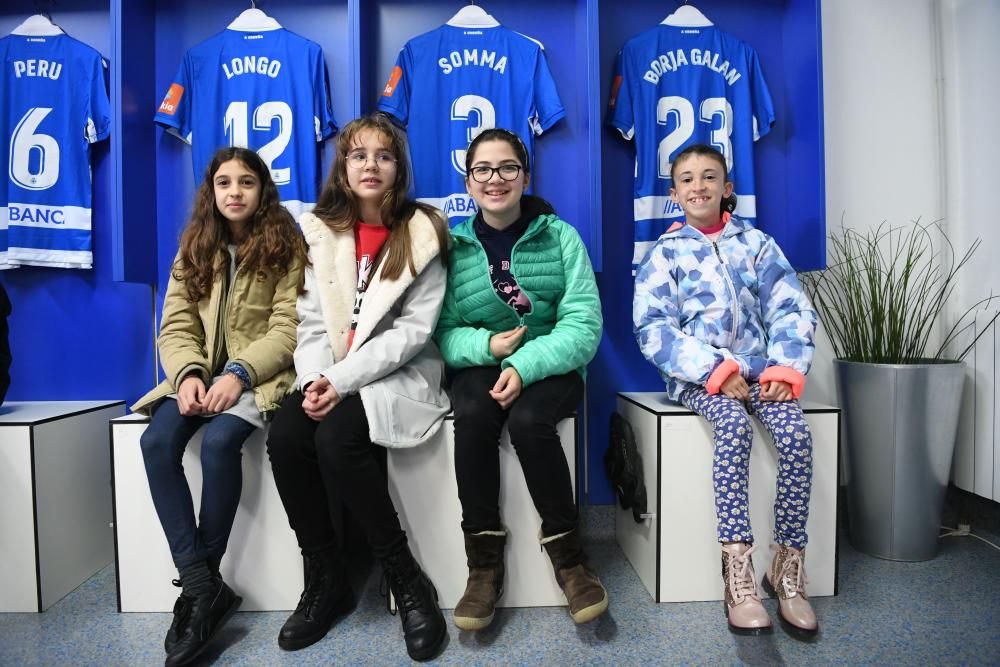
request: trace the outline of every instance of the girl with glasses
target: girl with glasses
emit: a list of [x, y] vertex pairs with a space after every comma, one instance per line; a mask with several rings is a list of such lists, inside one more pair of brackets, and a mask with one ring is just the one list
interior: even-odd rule
[[305, 587], [298, 606], [279, 631], [278, 644], [285, 650], [301, 649], [323, 639], [335, 620], [354, 606], [345, 566], [341, 504], [360, 522], [399, 608], [407, 651], [414, 660], [428, 660], [440, 650], [447, 632], [435, 589], [413, 557], [388, 492], [385, 448], [419, 446], [436, 432], [451, 407], [442, 387], [443, 362], [431, 338], [444, 297], [448, 240], [446, 223], [436, 210], [407, 199], [410, 175], [401, 134], [384, 116], [374, 115], [351, 121], [337, 139], [337, 158], [314, 210], [300, 218], [312, 265], [305, 272], [305, 290], [298, 302], [300, 322], [295, 357], [296, 385], [276, 416], [267, 443], [277, 488], [305, 559]]
[[466, 187], [480, 211], [452, 230], [453, 242], [445, 303], [435, 336], [453, 376], [452, 389], [455, 426], [455, 461], [469, 574], [467, 587], [453, 614], [456, 626], [469, 631], [488, 627], [503, 589], [506, 531], [499, 512], [500, 470], [498, 443], [505, 422], [533, 501], [542, 519], [542, 538], [575, 623], [590, 622], [607, 611], [608, 593], [586, 563], [578, 530], [578, 518], [568, 466], [555, 425], [573, 413], [583, 396], [585, 367], [596, 353], [602, 330], [601, 308], [593, 270], [580, 235], [543, 200], [523, 193], [530, 179], [527, 151], [521, 139], [505, 129], [490, 129], [476, 136], [466, 153]]

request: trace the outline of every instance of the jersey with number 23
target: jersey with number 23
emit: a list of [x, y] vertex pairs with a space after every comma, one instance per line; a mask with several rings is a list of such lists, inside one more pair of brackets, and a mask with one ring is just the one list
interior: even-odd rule
[[636, 159], [633, 203], [635, 228], [633, 270], [662, 233], [684, 213], [670, 198], [670, 167], [676, 155], [691, 144], [709, 144], [724, 154], [737, 199], [736, 215], [755, 224], [756, 218], [753, 142], [767, 134], [774, 121], [774, 112], [756, 52], [747, 44], [715, 27], [684, 27], [661, 24], [630, 39], [620, 53], [609, 108], [609, 121], [626, 138], [636, 140]]

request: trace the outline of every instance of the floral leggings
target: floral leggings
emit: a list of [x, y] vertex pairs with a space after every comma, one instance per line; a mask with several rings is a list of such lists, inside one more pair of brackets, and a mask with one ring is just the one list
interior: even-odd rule
[[720, 542], [754, 542], [748, 513], [749, 495], [748, 491], [750, 456], [753, 434], [750, 415], [757, 417], [772, 437], [778, 454], [778, 464], [774, 510], [774, 539], [776, 543], [800, 549], [805, 547], [807, 540], [805, 528], [808, 514], [812, 472], [812, 441], [810, 431], [797, 401], [762, 401], [760, 397], [761, 385], [753, 382], [750, 386], [750, 398], [744, 402], [721, 395], [709, 395], [702, 386], [686, 389], [680, 396], [680, 403], [707, 419], [713, 427], [715, 444], [713, 470], [718, 522], [718, 538]]

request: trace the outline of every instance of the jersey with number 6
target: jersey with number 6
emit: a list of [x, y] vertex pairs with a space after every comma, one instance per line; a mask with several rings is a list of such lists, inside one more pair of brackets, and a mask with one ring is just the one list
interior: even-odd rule
[[724, 154], [737, 197], [736, 215], [754, 224], [756, 220], [752, 143], [769, 132], [775, 115], [756, 52], [749, 45], [714, 27], [681, 27], [661, 24], [630, 39], [620, 52], [609, 107], [609, 122], [627, 138], [636, 140], [636, 159], [633, 200], [635, 228], [633, 270], [648, 250], [677, 218], [683, 218], [683, 210], [670, 199], [670, 167], [676, 155], [691, 144], [710, 144]]
[[534, 136], [541, 134], [565, 115], [541, 46], [537, 41], [498, 25], [493, 27], [464, 27], [445, 25], [408, 41], [399, 54], [394, 68], [377, 108], [392, 115], [407, 127], [414, 175], [414, 187], [417, 198], [442, 210], [454, 224], [478, 210], [465, 188], [465, 157], [467, 145], [483, 130], [498, 127], [513, 131], [521, 137], [532, 157]]
[[229, 146], [247, 147], [255, 150], [269, 167], [283, 204], [295, 216], [312, 207], [316, 201], [321, 174], [319, 143], [333, 135], [336, 129], [332, 111], [327, 70], [320, 45], [284, 29], [250, 32], [227, 29], [188, 50], [178, 71], [155, 116], [155, 121], [191, 145], [196, 183], [201, 180], [214, 152], [219, 148]]
[[92, 268], [92, 232], [91, 221], [92, 187], [89, 154], [90, 144], [108, 137], [110, 126], [110, 111], [105, 82], [105, 65], [99, 52], [68, 35], [34, 36], [12, 34], [0, 39], [0, 62], [3, 68], [0, 78], [0, 129], [4, 138], [0, 145], [6, 176], [0, 180], [0, 269], [26, 264], [68, 268]]

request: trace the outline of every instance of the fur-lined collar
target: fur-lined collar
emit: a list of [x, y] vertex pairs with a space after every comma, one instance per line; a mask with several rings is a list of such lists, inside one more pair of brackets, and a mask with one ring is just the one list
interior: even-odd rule
[[[334, 232], [319, 218], [311, 213], [305, 213], [299, 218], [314, 269], [319, 300], [335, 360], [342, 360], [348, 353], [347, 345], [357, 286], [357, 264], [353, 229], [346, 232]], [[369, 284], [362, 305], [351, 349], [356, 349], [370, 337], [378, 324], [415, 279], [406, 267], [397, 280], [382, 279], [383, 264]], [[424, 212], [417, 209], [408, 223], [414, 266], [418, 276], [440, 253], [438, 237], [434, 224]]]

